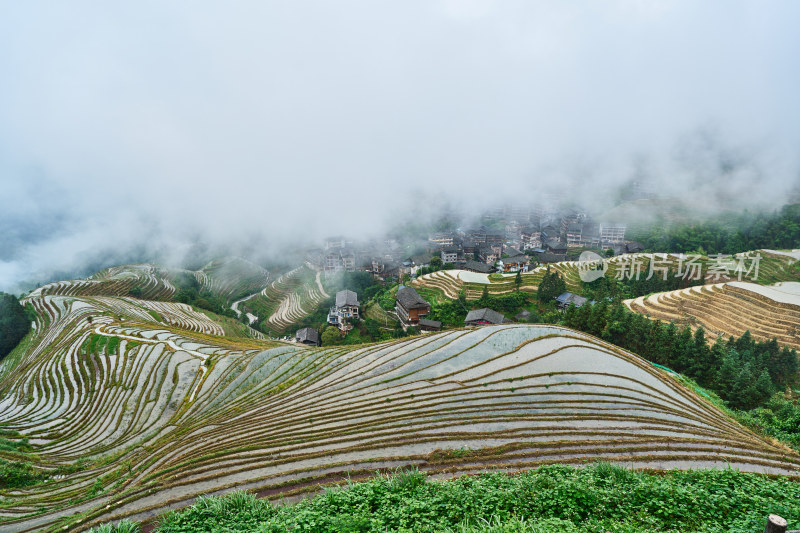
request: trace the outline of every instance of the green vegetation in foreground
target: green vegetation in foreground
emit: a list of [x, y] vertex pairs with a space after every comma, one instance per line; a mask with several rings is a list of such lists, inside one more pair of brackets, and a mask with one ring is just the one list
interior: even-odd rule
[[[333, 488], [315, 497], [296, 504], [275, 506], [250, 494], [238, 492], [222, 497], [201, 497], [190, 509], [164, 514], [155, 531], [163, 533], [226, 531], [287, 532], [439, 532], [462, 533], [514, 532], [583, 533], [714, 532], [753, 533], [762, 531], [768, 514], [775, 513], [788, 519], [790, 528], [800, 527], [800, 483], [786, 478], [775, 478], [730, 470], [671, 471], [660, 474], [637, 472], [606, 463], [599, 463], [585, 468], [552, 465], [517, 474], [490, 473], [444, 481], [428, 481], [423, 473], [412, 471]], [[109, 528], [94, 531], [115, 531]]]

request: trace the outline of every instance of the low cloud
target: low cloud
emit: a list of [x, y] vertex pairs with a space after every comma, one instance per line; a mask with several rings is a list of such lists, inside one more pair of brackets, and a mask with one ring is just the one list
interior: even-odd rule
[[534, 202], [542, 190], [556, 189], [601, 211], [618, 200], [620, 185], [647, 179], [665, 196], [696, 204], [699, 211], [746, 206], [771, 209], [785, 202], [798, 183], [800, 127], [795, 102], [800, 83], [797, 3], [619, 1], [606, 3], [472, 2], [239, 2], [225, 6], [211, 2], [141, 2], [116, 6], [78, 1], [65, 5], [32, 1], [4, 7], [0, 27], [0, 215], [0, 290], [20, 290], [22, 281], [38, 281], [108, 263], [162, 256], [176, 260], [194, 244], [278, 255], [289, 246], [313, 242], [328, 234], [377, 236], [403, 215], [433, 217], [448, 205], [472, 215], [489, 203]]

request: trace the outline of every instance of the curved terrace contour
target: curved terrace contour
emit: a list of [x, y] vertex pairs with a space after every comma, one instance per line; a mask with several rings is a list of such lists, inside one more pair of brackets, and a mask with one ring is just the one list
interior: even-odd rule
[[[164, 322], [155, 322], [148, 304], [130, 298], [37, 296], [30, 300], [40, 313], [34, 340], [13, 368], [0, 369], [0, 426], [28, 436], [42, 467], [55, 473], [48, 483], [4, 495], [5, 504], [0, 510], [0, 529], [11, 531], [70, 528], [79, 530], [97, 522], [122, 518], [147, 519], [172, 507], [189, 505], [197, 496], [244, 488], [272, 498], [297, 496], [348, 476], [356, 477], [411, 464], [437, 477], [491, 470], [518, 470], [552, 462], [582, 463], [599, 459], [647, 468], [733, 467], [748, 471], [795, 475], [800, 474], [800, 456], [743, 428], [672, 376], [633, 355], [593, 337], [564, 328], [532, 325], [514, 325], [458, 330], [366, 346], [319, 348], [219, 337], [213, 321], [178, 304], [158, 303]], [[55, 476], [56, 468], [89, 458], [87, 469]], [[100, 336], [116, 339], [113, 350], [90, 350]], [[100, 479], [102, 490], [87, 498]]]

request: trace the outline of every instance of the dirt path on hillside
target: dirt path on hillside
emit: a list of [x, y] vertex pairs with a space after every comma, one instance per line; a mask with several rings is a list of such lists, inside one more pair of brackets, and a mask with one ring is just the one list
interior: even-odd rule
[[[231, 304], [231, 308], [236, 314], [240, 319], [242, 312], [238, 308], [240, 304], [262, 293], [269, 285], [269, 282], [264, 287], [249, 295], [241, 299], [236, 301]], [[249, 320], [249, 325], [252, 325], [257, 319], [257, 317], [247, 312], [247, 316]], [[266, 281], [269, 281], [269, 275], [268, 273]]]

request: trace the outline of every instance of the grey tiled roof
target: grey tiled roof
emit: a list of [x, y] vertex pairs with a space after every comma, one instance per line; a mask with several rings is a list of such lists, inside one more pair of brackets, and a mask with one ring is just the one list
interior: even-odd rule
[[296, 340], [300, 342], [312, 342], [319, 345], [319, 334], [317, 330], [309, 327], [303, 328], [297, 331], [296, 336]]
[[351, 306], [359, 306], [357, 295], [355, 292], [348, 290], [345, 290], [337, 292], [336, 297], [336, 307]]
[[469, 311], [465, 319], [465, 323], [476, 321], [485, 321], [494, 324], [500, 324], [505, 321], [505, 317], [500, 313], [488, 308], [484, 308], [482, 309]]
[[491, 266], [481, 262], [475, 261], [467, 261], [465, 265], [465, 269], [475, 271], [481, 273], [490, 273], [493, 269]]
[[417, 292], [416, 290], [410, 287], [404, 287], [399, 289], [396, 296], [397, 300], [402, 306], [406, 310], [429, 307], [429, 303], [422, 298]]
[[573, 304], [577, 307], [584, 305], [588, 301], [587, 298], [569, 292], [565, 292], [560, 295], [555, 299], [561, 304], [567, 306]]
[[537, 258], [540, 262], [545, 263], [552, 263], [564, 261], [566, 260], [566, 254], [556, 254], [544, 252], [537, 254]]

